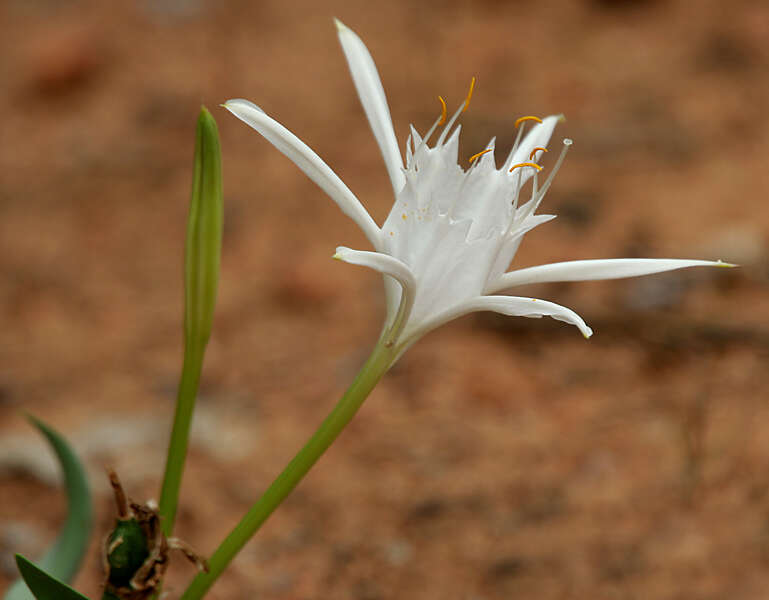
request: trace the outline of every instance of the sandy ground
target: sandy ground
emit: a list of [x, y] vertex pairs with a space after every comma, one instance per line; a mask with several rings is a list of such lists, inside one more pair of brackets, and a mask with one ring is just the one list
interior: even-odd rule
[[[512, 123], [519, 115], [564, 113], [568, 120], [555, 134], [576, 141], [542, 209], [560, 217], [526, 237], [515, 266], [571, 259], [631, 256], [720, 258], [742, 264], [740, 270], [693, 271], [628, 281], [537, 286], [524, 291], [578, 310], [597, 333], [589, 342], [561, 322], [477, 315], [449, 324], [420, 341], [381, 383], [348, 430], [233, 564], [209, 596], [213, 599], [656, 599], [769, 598], [769, 269], [768, 265], [769, 5], [761, 0], [512, 2], [497, 0], [365, 3], [323, 1], [163, 0], [129, 2], [5, 0], [0, 12], [0, 587], [13, 578], [12, 551], [37, 555], [54, 536], [65, 510], [54, 466], [42, 442], [19, 415], [23, 408], [65, 432], [89, 465], [98, 509], [97, 534], [76, 586], [94, 598], [100, 593], [99, 539], [114, 517], [103, 468], [114, 465], [135, 499], [156, 498], [180, 363], [181, 265], [195, 118], [201, 104], [211, 107], [220, 125], [224, 157], [226, 217], [220, 299], [205, 369], [177, 533], [208, 554], [309, 435], [353, 377], [376, 337], [384, 311], [381, 281], [372, 273], [330, 260], [336, 245], [367, 248], [363, 235], [290, 162], [216, 105], [230, 97], [248, 97], [285, 123], [329, 162], [381, 223], [392, 201], [388, 180], [338, 47], [331, 17], [339, 17], [365, 38], [379, 67], [401, 141], [410, 122], [423, 131], [438, 114], [438, 93], [457, 106], [472, 76], [479, 78], [472, 106], [463, 118], [462, 158], [475, 153], [496, 134], [501, 155], [512, 142]], [[173, 564], [167, 589], [176, 598], [194, 571], [180, 559]]]

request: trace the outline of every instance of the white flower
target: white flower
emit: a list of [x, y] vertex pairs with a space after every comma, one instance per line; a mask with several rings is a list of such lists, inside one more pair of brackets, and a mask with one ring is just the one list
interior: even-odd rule
[[[394, 205], [382, 228], [377, 225], [358, 199], [315, 152], [257, 106], [242, 99], [228, 100], [223, 106], [262, 135], [289, 158], [337, 203], [341, 210], [359, 226], [373, 246], [374, 252], [338, 247], [335, 257], [348, 263], [370, 267], [384, 274], [387, 297], [386, 343], [403, 350], [422, 335], [448, 321], [474, 311], [493, 311], [509, 315], [533, 317], [547, 316], [576, 325], [586, 338], [593, 332], [574, 311], [546, 300], [497, 294], [516, 285], [546, 282], [594, 280], [630, 277], [694, 266], [726, 265], [726, 263], [696, 260], [652, 259], [585, 260], [557, 263], [506, 272], [525, 233], [555, 216], [535, 214], [572, 141], [566, 139], [560, 154], [545, 182], [538, 186], [539, 161], [560, 118], [554, 115], [545, 118], [523, 117], [514, 147], [500, 168], [496, 168], [493, 139], [465, 170], [457, 162], [460, 127], [452, 128], [471, 100], [472, 86], [464, 103], [447, 122], [444, 100], [442, 115], [422, 138], [413, 127], [406, 145], [405, 168], [397, 143], [385, 95], [376, 67], [365, 45], [353, 31], [337, 21], [338, 35], [358, 93], [386, 165], [395, 196]], [[526, 202], [518, 201], [523, 185], [533, 178], [532, 190]], [[521, 134], [527, 121], [538, 122], [523, 139]], [[431, 148], [428, 141], [440, 126], [439, 136]]]

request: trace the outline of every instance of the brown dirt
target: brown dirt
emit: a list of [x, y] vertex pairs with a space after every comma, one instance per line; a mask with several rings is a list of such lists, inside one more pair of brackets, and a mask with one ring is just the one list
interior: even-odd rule
[[[758, 0], [518, 2], [466, 0], [386, 3], [168, 0], [129, 2], [9, 0], [0, 4], [0, 324], [0, 460], [0, 585], [10, 581], [10, 551], [36, 553], [52, 538], [65, 510], [42, 444], [17, 412], [28, 409], [64, 432], [87, 459], [96, 491], [99, 535], [107, 530], [112, 513], [103, 465], [113, 465], [137, 500], [156, 495], [179, 367], [182, 255], [195, 115], [204, 102], [220, 121], [226, 181], [226, 222], [221, 290], [177, 532], [207, 554], [316, 426], [350, 381], [376, 336], [384, 306], [376, 275], [329, 260], [335, 246], [367, 247], [357, 229], [277, 151], [215, 105], [230, 97], [249, 97], [280, 119], [326, 159], [382, 222], [391, 201], [386, 174], [353, 90], [331, 21], [337, 15], [363, 36], [379, 65], [401, 140], [410, 121], [423, 130], [436, 115], [438, 93], [458, 103], [472, 74], [479, 78], [472, 107], [464, 117], [462, 157], [475, 153], [493, 134], [509, 145], [516, 116], [564, 112], [569, 121], [556, 132], [576, 142], [544, 206], [561, 217], [528, 236], [516, 265], [589, 257], [658, 256], [717, 258], [743, 263], [737, 272], [691, 272], [630, 281], [540, 286], [530, 292], [577, 309], [597, 332], [589, 342], [563, 323], [480, 315], [447, 325], [418, 343], [377, 388], [349, 429], [240, 556], [210, 594], [211, 599], [410, 598], [764, 599], [769, 596], [769, 298], [768, 294], [769, 4]], [[96, 542], [75, 585], [96, 598], [100, 576]], [[174, 598], [194, 571], [179, 559], [167, 587]]]

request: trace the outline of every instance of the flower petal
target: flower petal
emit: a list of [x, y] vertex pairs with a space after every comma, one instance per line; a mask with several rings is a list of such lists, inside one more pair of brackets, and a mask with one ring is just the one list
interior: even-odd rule
[[387, 325], [394, 328], [389, 332], [390, 341], [394, 341], [399, 335], [409, 318], [416, 294], [416, 279], [411, 269], [403, 262], [389, 255], [377, 252], [360, 251], [341, 246], [336, 249], [334, 258], [351, 264], [368, 267], [392, 278], [400, 284], [402, 291], [398, 300], [394, 294], [388, 294], [388, 316]]
[[672, 259], [606, 259], [602, 260], [583, 260], [554, 263], [517, 270], [503, 274], [487, 286], [486, 293], [495, 293], [514, 286], [538, 283], [615, 279], [639, 276], [695, 266], [707, 266], [730, 267], [735, 265], [718, 261]]
[[414, 276], [410, 268], [403, 262], [389, 255], [377, 252], [355, 250], [339, 245], [333, 258], [355, 265], [368, 267], [384, 274], [389, 275], [395, 279], [404, 287], [416, 289], [416, 282]]
[[344, 183], [313, 150], [287, 129], [269, 116], [260, 108], [247, 100], [239, 99], [231, 99], [222, 106], [258, 132], [298, 166], [303, 172], [335, 201], [341, 210], [357, 224], [375, 248], [381, 249], [381, 231], [372, 218], [357, 198]]
[[520, 316], [534, 318], [546, 316], [577, 326], [585, 338], [589, 338], [593, 333], [591, 328], [587, 326], [581, 317], [573, 311], [560, 305], [547, 301], [533, 298], [509, 296], [480, 296], [463, 302], [443, 312], [414, 330], [406, 332], [408, 339], [406, 343], [411, 343], [426, 333], [442, 324], [472, 312], [489, 311], [496, 312], [510, 316]]
[[335, 18], [339, 39], [344, 53], [357, 91], [372, 130], [384, 159], [395, 195], [401, 190], [405, 183], [402, 158], [398, 146], [384, 90], [374, 62], [368, 50], [360, 38], [350, 29]]
[[[490, 281], [495, 281], [508, 269], [524, 238], [524, 235], [536, 227], [552, 220], [556, 218], [557, 215], [541, 214], [539, 215], [532, 215], [525, 218], [507, 235], [500, 246], [498, 253], [489, 271], [487, 282]], [[488, 294], [488, 282], [483, 292]]]

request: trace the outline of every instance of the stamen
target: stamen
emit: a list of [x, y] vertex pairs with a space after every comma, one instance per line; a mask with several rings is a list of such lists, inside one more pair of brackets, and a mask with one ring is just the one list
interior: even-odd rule
[[547, 148], [543, 147], [535, 147], [531, 152], [529, 158], [529, 160], [533, 160], [534, 155], [537, 151], [541, 151], [546, 153], [548, 152]]
[[432, 135], [440, 124], [440, 119], [437, 119], [421, 140], [418, 146], [416, 146], [416, 142], [415, 140], [412, 142], [415, 146], [413, 154], [414, 159], [416, 160], [418, 154], [419, 154], [423, 147], [427, 146], [427, 144]]
[[462, 107], [460, 107], [453, 115], [448, 121], [448, 122], [444, 127], [436, 143], [436, 147], [443, 145], [448, 135], [460, 114], [462, 113]]
[[[519, 145], [523, 137], [524, 130], [526, 129], [525, 124], [528, 121], [533, 121], [536, 123], [542, 123], [542, 120], [534, 116], [526, 116], [520, 118], [515, 121], [515, 129], [517, 129], [516, 137], [511, 150], [505, 161], [505, 165], [511, 164], [519, 147]], [[531, 160], [533, 156], [533, 151], [529, 158]], [[538, 148], [546, 151], [544, 148]]]
[[509, 172], [511, 172], [517, 168], [524, 167], [532, 167], [536, 169], [538, 171], [542, 171], [543, 167], [535, 163], [531, 162], [526, 162], [522, 163], [519, 163], [515, 165], [512, 166], [509, 170]]
[[533, 213], [538, 207], [552, 183], [555, 176], [563, 162], [569, 148], [573, 143], [571, 139], [567, 138], [563, 140], [563, 146], [559, 156], [552, 168], [548, 177], [540, 189], [535, 188], [532, 194], [531, 200], [524, 205], [520, 218], [524, 219]]
[[442, 125], [446, 122], [447, 114], [447, 106], [445, 101], [441, 96], [437, 96], [442, 106], [442, 110], [440, 120], [438, 121], [438, 125]]
[[422, 139], [418, 147], [415, 147], [413, 154], [414, 158], [427, 143], [437, 127], [445, 124], [447, 119], [447, 106], [445, 101], [439, 94], [438, 99], [441, 104], [441, 115], [434, 123]]
[[444, 127], [436, 143], [435, 147], [442, 146], [458, 117], [462, 113], [467, 109], [474, 89], [475, 81], [476, 81], [474, 76], [471, 81], [469, 92], [463, 104], [462, 104], [448, 121]]
[[470, 102], [473, 92], [476, 81], [476, 78], [473, 76], [471, 80], [470, 87], [466, 98], [464, 103], [464, 107], [461, 112], [465, 112], [469, 106]]
[[535, 121], [538, 123], [542, 123], [541, 119], [535, 116], [525, 116], [518, 118], [515, 122], [514, 127], [517, 129], [522, 122], [527, 121]]
[[406, 155], [406, 168], [408, 169], [411, 165], [413, 161], [412, 144], [412, 134], [409, 135], [406, 141], [405, 151]]
[[[513, 211], [511, 221], [508, 226], [508, 231], [512, 224], [515, 220], [515, 214], [518, 206], [521, 187], [521, 180], [523, 171], [519, 170], [516, 175], [517, 175], [516, 183], [514, 187], [514, 195], [512, 203], [512, 207]], [[536, 175], [537, 173], [536, 170], [534, 176], [536, 181]]]
[[494, 150], [494, 148], [489, 148], [487, 149], [482, 151], [471, 156], [468, 160], [471, 164], [474, 160], [485, 154]]
[[525, 125], [517, 130], [516, 138], [515, 139], [511, 150], [505, 161], [505, 165], [511, 164], [519, 146], [520, 140], [521, 142], [522, 135], [525, 129]]

